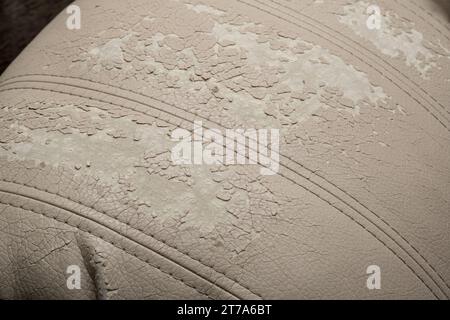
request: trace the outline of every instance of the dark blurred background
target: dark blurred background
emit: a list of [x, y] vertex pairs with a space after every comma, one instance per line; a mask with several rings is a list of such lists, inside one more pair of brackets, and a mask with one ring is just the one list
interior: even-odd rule
[[0, 0], [0, 75], [6, 68], [25, 47], [54, 17], [74, 0]]

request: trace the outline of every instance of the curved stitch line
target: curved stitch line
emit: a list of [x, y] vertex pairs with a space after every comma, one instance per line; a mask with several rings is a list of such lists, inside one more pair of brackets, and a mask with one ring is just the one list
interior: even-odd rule
[[[247, 290], [252, 294], [262, 299], [262, 297], [254, 292], [249, 288], [212, 267], [196, 259], [187, 253], [182, 251], [179, 248], [169, 245], [166, 241], [157, 239], [153, 234], [148, 234], [137, 228], [135, 228], [128, 223], [117, 218], [107, 215], [107, 217], [113, 220], [124, 224], [134, 229], [134, 231], [146, 237], [150, 237], [164, 245], [177, 251], [204, 266], [211, 269], [236, 284]], [[77, 206], [82, 206], [101, 214], [105, 214], [105, 212], [98, 211], [93, 205], [86, 205], [78, 201], [76, 201], [71, 198], [67, 198], [57, 192], [58, 193], [53, 193], [45, 189], [41, 189], [35, 186], [4, 178], [0, 181], [2, 181], [20, 186], [24, 186], [45, 193], [59, 197], [76, 205]], [[239, 299], [236, 295], [198, 274], [192, 270], [162, 254], [157, 252], [155, 253], [169, 260], [205, 280], [215, 285], [229, 294]], [[63, 210], [69, 211], [65, 208], [39, 199], [31, 198], [35, 200], [46, 203], [51, 206], [55, 206]], [[154, 250], [136, 241], [136, 242], [154, 252]], [[28, 181], [31, 181], [40, 174], [38, 173]], [[74, 210], [69, 210], [71, 213], [77, 214]], [[85, 219], [92, 220], [92, 219], [82, 216]], [[94, 221], [96, 223], [102, 225], [101, 223]], [[16, 194], [20, 196], [25, 196], [20, 194]], [[110, 227], [104, 226], [106, 228]]]
[[[358, 204], [371, 213], [378, 219], [385, 224], [408, 245], [417, 253], [444, 284], [448, 288], [447, 283], [437, 271], [417, 249], [417, 248], [408, 241], [397, 229], [393, 227], [384, 219], [343, 189], [316, 172], [306, 167], [294, 159], [281, 155], [280, 156], [289, 160], [303, 168], [313, 175], [314, 175], [322, 179], [348, 196]], [[219, 123], [199, 115], [193, 112], [188, 111], [173, 104], [170, 104], [163, 101], [129, 89], [124, 89], [118, 86], [106, 84], [76, 77], [39, 74], [29, 74], [29, 76], [40, 76], [53, 77], [67, 79], [75, 79], [89, 82], [96, 85], [101, 84], [113, 88], [119, 89], [152, 99], [175, 108], [182, 111], [204, 119], [221, 127], [224, 127]], [[383, 230], [381, 226], [378, 226], [353, 206], [349, 204], [331, 191], [326, 189], [318, 183], [315, 182], [285, 165], [281, 164], [281, 165], [317, 186], [335, 197], [372, 223], [390, 238], [408, 254], [407, 250], [403, 247]], [[142, 104], [141, 102], [133, 100], [126, 96], [121, 96], [104, 91], [74, 85], [75, 87], [92, 90], [126, 99], [135, 102]], [[8, 79], [3, 82], [0, 86], [1, 87], [15, 82], [4, 83], [15, 78], [25, 77], [28, 75], [19, 75]], [[183, 120], [189, 121], [182, 117], [157, 108], [156, 109], [175, 116]], [[62, 84], [67, 86], [71, 86], [70, 84], [50, 82], [41, 80], [42, 82], [47, 83]], [[421, 264], [409, 254], [408, 255], [419, 265]], [[430, 278], [432, 278], [423, 267], [421, 267]], [[143, 104], [152, 108], [156, 107], [147, 104]], [[435, 280], [433, 280], [438, 286], [442, 291], [442, 289]], [[173, 124], [166, 120], [165, 120], [169, 124]], [[127, 108], [133, 110], [135, 109], [129, 108]]]
[[[425, 11], [424, 9], [422, 10], [416, 10], [418, 11], [413, 10], [409, 7], [405, 5], [405, 4], [398, 0], [394, 0], [396, 3], [416, 16], [422, 20], [427, 24], [433, 28], [433, 29], [444, 37], [450, 42], [450, 37], [432, 23], [423, 16], [418, 14], [417, 12], [420, 11]], [[414, 5], [414, 1], [410, 0], [409, 3], [413, 3]]]
[[[137, 256], [137, 253], [129, 253], [126, 249], [119, 247], [103, 238], [102, 236], [98, 236], [92, 233], [92, 231], [86, 231], [82, 229], [78, 226], [69, 224], [67, 221], [59, 220], [55, 217], [48, 215], [48, 216], [43, 213], [37, 212], [31, 209], [26, 209], [20, 206], [16, 206], [9, 203], [1, 202], [5, 200], [0, 200], [0, 202], [4, 203], [11, 206], [36, 213], [61, 222], [78, 229], [92, 234], [110, 244], [130, 255], [134, 256], [143, 262], [167, 274], [173, 278], [185, 284], [194, 289], [201, 294], [205, 295], [196, 288], [189, 285], [180, 279], [175, 278], [173, 275], [162, 270], [158, 267], [151, 265], [148, 261]], [[11, 194], [17, 196], [26, 198], [49, 205], [61, 210], [67, 211], [85, 220], [87, 220], [99, 225], [111, 231], [120, 235], [119, 233], [102, 224], [88, 218], [81, 216], [77, 213], [59, 206], [37, 199], [33, 198], [17, 193], [6, 191], [1, 189], [0, 192]], [[422, 282], [430, 291], [438, 300], [440, 298], [435, 295], [433, 290], [424, 282]], [[400, 257], [393, 252], [407, 267], [409, 267], [407, 263]], [[40, 191], [44, 191], [39, 189], [32, 186], [27, 186], [35, 189]], [[367, 232], [372, 233], [368, 230], [363, 226], [362, 226]], [[382, 241], [377, 239], [389, 249]], [[70, 199], [64, 198], [65, 199], [72, 202]], [[126, 238], [133, 242], [136, 242], [128, 238]], [[414, 270], [410, 269], [414, 274]], [[78, 202], [77, 205], [81, 205]], [[354, 220], [350, 216], [350, 219]], [[11, 182], [4, 180], [5, 181], [11, 183]], [[49, 193], [55, 195], [57, 194]], [[146, 246], [143, 247], [147, 248]]]
[[[425, 273], [429, 277], [430, 277], [440, 290], [447, 296], [445, 292], [436, 281], [414, 257], [409, 254], [407, 250], [402, 247], [397, 241], [388, 234], [379, 226], [338, 196], [327, 190], [315, 182], [288, 167], [284, 166], [285, 168], [306, 179], [344, 203], [358, 213], [372, 224], [389, 238], [405, 252]], [[392, 248], [387, 245], [373, 233], [368, 230], [364, 225], [358, 222], [348, 214], [341, 209], [336, 207], [333, 203], [321, 197], [320, 195], [300, 184], [296, 181], [280, 173], [277, 173], [281, 176], [299, 186], [308, 192], [313, 194], [320, 199], [324, 201], [348, 217], [372, 235], [398, 257], [431, 291], [433, 291], [415, 271], [401, 258], [398, 255]], [[3, 91], [21, 89], [30, 89], [60, 93], [94, 100], [140, 112], [141, 111], [126, 107], [118, 104], [103, 100], [72, 93], [50, 89], [36, 88], [25, 87], [9, 88], [0, 90]], [[27, 81], [30, 82], [35, 82], [52, 83], [47, 81]], [[70, 86], [72, 85], [61, 83], [54, 83], [60, 85]], [[178, 125], [171, 123], [167, 120], [162, 120], [172, 125]], [[142, 104], [141, 102], [130, 99], [129, 100]], [[79, 88], [96, 91], [89, 88], [85, 88]], [[16, 81], [20, 83], [25, 81]], [[116, 96], [114, 93], [110, 95]], [[143, 104], [151, 107], [151, 105]], [[149, 115], [143, 112], [141, 113]], [[106, 92], [101, 92], [102, 93], [108, 93]], [[124, 98], [119, 96], [117, 97]], [[176, 117], [180, 116], [175, 115]]]
[[423, 11], [439, 24], [443, 27], [450, 31], [450, 28], [447, 23], [432, 14], [429, 10], [425, 8], [420, 4], [412, 0], [410, 0], [410, 4], [411, 3], [417, 7], [422, 11]]
[[[358, 47], [363, 49], [376, 57], [403, 76], [405, 80], [409, 81], [422, 91], [426, 96], [430, 98], [441, 107], [444, 112], [446, 111], [446, 107], [440, 102], [426, 91], [412, 79], [396, 67], [373, 51], [369, 50], [360, 44], [343, 33], [335, 30], [331, 28], [317, 20], [298, 11], [293, 8], [273, 0], [268, 0], [272, 3], [277, 4], [282, 7], [286, 8], [288, 10], [306, 18], [308, 18], [324, 27], [332, 32], [334, 32], [339, 35], [353, 43]], [[352, 51], [348, 50], [347, 51], [344, 47], [338, 46], [342, 49], [350, 53], [370, 67], [377, 71], [387, 79], [394, 83], [394, 81], [386, 76], [376, 68], [359, 57], [354, 55]], [[330, 36], [333, 36], [333, 34], [327, 32], [312, 24], [305, 22], [306, 23], [314, 28], [321, 31]], [[437, 109], [428, 101], [427, 101], [445, 120], [450, 121], [445, 115], [445, 113], [442, 113]], [[294, 16], [279, 9], [278, 11], [287, 15], [293, 18], [297, 18]], [[355, 49], [362, 53], [364, 56], [364, 53], [356, 48], [347, 43], [350, 48]], [[379, 62], [377, 62], [382, 68], [389, 72], [389, 70]], [[336, 45], [337, 44], [323, 36], [317, 35], [324, 39], [328, 40]], [[264, 3], [258, 0], [252, 0], [259, 3], [264, 5]], [[266, 4], [269, 8], [277, 10], [275, 7], [270, 6]], [[286, 19], [282, 19], [285, 21], [294, 24], [293, 22]], [[302, 28], [312, 31], [304, 27], [300, 26]], [[409, 95], [410, 93], [406, 91], [403, 91]], [[422, 98], [425, 96], [418, 95]]]
[[[307, 28], [295, 22], [286, 19], [279, 15], [241, 0], [235, 0], [247, 5], [265, 13], [272, 16], [296, 26], [302, 29], [305, 29], [316, 35], [321, 38], [327, 40], [356, 58], [379, 73], [381, 75], [388, 80], [420, 105], [444, 127], [450, 132], [450, 129], [447, 124], [446, 124], [440, 119], [427, 107], [423, 104], [415, 97], [414, 97], [407, 91], [385, 74], [381, 71], [376, 68], [360, 57], [355, 55], [352, 51], [344, 48], [340, 45], [314, 31]], [[280, 12], [284, 14], [289, 15], [296, 19], [298, 18], [293, 16], [288, 13], [278, 10]], [[266, 4], [266, 5], [272, 9], [277, 10], [277, 9]], [[430, 104], [440, 115], [441, 113], [434, 108], [432, 104]], [[444, 116], [445, 120], [449, 120]], [[253, 0], [259, 3], [259, 1]]]
[[[294, 170], [288, 167], [286, 167], [286, 168], [299, 175], [321, 188], [325, 191], [336, 197], [339, 201], [340, 200], [354, 210], [371, 223], [392, 240], [402, 249], [424, 270], [425, 274], [429, 276], [435, 284], [437, 284], [441, 291], [442, 289], [437, 283], [427, 272], [420, 264], [417, 260], [409, 254], [408, 254], [407, 250], [402, 247], [397, 241], [384, 231], [381, 227], [377, 225], [372, 221], [366, 217], [360, 212], [350, 205], [344, 200], [343, 200], [338, 196], [334, 194], [330, 191], [328, 191], [318, 184], [306, 177], [305, 177], [299, 173], [298, 173]], [[308, 191], [319, 197], [320, 199], [325, 200], [316, 194], [302, 185], [298, 184], [295, 180], [289, 179], [288, 180], [292, 181], [296, 184], [297, 184], [303, 188], [307, 191]], [[50, 91], [51, 91], [68, 94], [70, 95], [69, 93], [60, 91], [57, 91], [49, 89], [45, 89], [33, 88], [37, 90]], [[110, 104], [118, 106], [121, 106], [107, 101], [96, 99], [96, 100]], [[427, 264], [434, 271], [435, 269], [424, 259]], [[360, 201], [354, 200], [361, 205], [366, 208], [365, 206], [360, 203], [358, 202]], [[67, 86], [71, 85], [60, 83], [55, 83], [58, 84], [62, 84]], [[72, 95], [83, 97], [85, 96], [73, 94]], [[166, 122], [170, 124], [173, 124], [168, 121], [164, 120]], [[369, 210], [371, 212], [375, 215], [377, 216], [375, 213]], [[438, 273], [438, 277], [442, 279], [439, 274]], [[103, 93], [107, 93], [108, 92], [100, 91]], [[405, 238], [405, 242], [409, 243]], [[47, 83], [49, 82], [42, 81], [42, 82]], [[401, 235], [399, 236], [403, 239], [404, 239]], [[127, 109], [135, 110], [131, 108], [130, 108]], [[89, 99], [94, 99], [90, 97], [89, 97]], [[128, 107], [123, 106], [122, 107], [126, 108]], [[419, 254], [423, 259], [423, 256]], [[26, 89], [31, 89], [29, 88], [23, 88]], [[286, 178], [286, 177], [280, 174], [282, 176]], [[332, 206], [336, 208], [333, 204]], [[392, 228], [391, 226], [391, 229], [396, 230]], [[34, 82], [38, 82], [40, 81], [36, 81]], [[151, 107], [153, 106], [147, 105]], [[139, 103], [141, 102], [136, 101]], [[353, 196], [348, 195], [351, 197]], [[389, 223], [388, 226], [390, 227]], [[84, 88], [87, 89], [89, 88]], [[91, 90], [93, 89], [88, 89]]]
[[[355, 41], [344, 34], [336, 30], [336, 33], [348, 39], [359, 46], [372, 54], [389, 65], [391, 67], [397, 71], [402, 75], [408, 80], [418, 87], [420, 87], [422, 91], [440, 105], [445, 111], [445, 107], [438, 101], [421, 88], [417, 83], [406, 75], [377, 54], [372, 52], [361, 46]], [[300, 15], [309, 18], [314, 21], [320, 24], [321, 22], [309, 16], [307, 16], [297, 10], [286, 5], [280, 3], [274, 0], [268, 0], [271, 2], [279, 5]], [[425, 257], [410, 243], [398, 232], [391, 226], [381, 217], [377, 216], [379, 219], [388, 225], [406, 242], [426, 261]], [[436, 273], [447, 286], [448, 287], [445, 281], [441, 276], [434, 268], [430, 263], [429, 265]], [[376, 214], [366, 207], [356, 199], [354, 199], [352, 195], [347, 194], [351, 197], [361, 205], [376, 215]], [[366, 63], [368, 65], [379, 72], [383, 75], [383, 74], [371, 65]], [[326, 28], [332, 31], [335, 31], [325, 25], [322, 25]], [[280, 10], [279, 11], [288, 15], [294, 18], [295, 17], [284, 12]], [[263, 2], [257, 0], [253, 0], [259, 3], [264, 4]], [[285, 21], [290, 22], [288, 20], [275, 16]], [[325, 180], [330, 182], [318, 174], [317, 175], [321, 177]], [[398, 0], [394, 0], [394, 1], [398, 3]], [[404, 92], [411, 96], [408, 92]], [[392, 79], [387, 78], [392, 82]], [[268, 6], [274, 9], [274, 7]], [[445, 116], [443, 117], [448, 120]], [[408, 10], [413, 11], [408, 8]], [[310, 25], [314, 27], [311, 23]], [[345, 50], [342, 46], [341, 48]], [[450, 38], [446, 38], [450, 40], [450, 39]], [[423, 105], [419, 102], [423, 107]], [[344, 192], [346, 191], [340, 190]], [[319, 28], [316, 29], [320, 30]]]
[[[237, 295], [231, 292], [214, 282], [202, 276], [193, 270], [173, 260], [164, 254], [158, 252], [153, 249], [148, 247], [137, 240], [132, 239], [130, 236], [123, 234], [102, 223], [95, 220], [89, 217], [82, 215], [74, 210], [65, 207], [61, 205], [52, 203], [41, 199], [6, 190], [0, 188], [0, 192], [2, 192], [30, 199], [40, 202], [71, 213], [84, 219], [108, 229], [110, 232], [115, 233], [141, 246], [170, 261], [193, 274], [219, 288], [225, 292], [238, 299], [241, 299]], [[65, 200], [75, 204], [92, 210], [98, 213], [103, 214], [103, 213], [95, 209], [57, 194], [42, 190], [36, 187], [7, 180], [0, 180], [20, 186], [24, 186], [30, 188], [52, 195], [62, 198]], [[167, 246], [187, 256], [203, 265], [204, 264], [185, 253], [157, 239], [151, 235], [146, 234], [134, 228], [133, 229], [142, 235], [149, 236]], [[123, 221], [110, 217], [109, 218], [121, 223], [125, 224]], [[227, 277], [226, 275], [222, 274], [230, 280], [239, 285], [242, 285]], [[259, 296], [247, 288], [245, 288], [256, 296]], [[219, 271], [215, 270], [212, 267], [206, 266], [221, 274]]]
[[[107, 226], [88, 217], [81, 215], [75, 211], [56, 204], [53, 204], [44, 200], [37, 199], [13, 192], [5, 191], [0, 189], [0, 192], [5, 192], [32, 199], [63, 210], [68, 211], [85, 219], [93, 222], [111, 230], [132, 241], [154, 252], [158, 255], [174, 263], [196, 275], [204, 280], [211, 283], [231, 295], [239, 299], [239, 297], [204, 277], [187, 267], [144, 245], [137, 241], [130, 238], [126, 235], [123, 235]], [[248, 288], [210, 266], [205, 264], [177, 248], [171, 246], [164, 241], [157, 239], [154, 235], [145, 233], [139, 229], [133, 227], [120, 219], [109, 216], [106, 216], [109, 218], [133, 228], [135, 232], [145, 236], [150, 237], [164, 245], [177, 251], [180, 253], [185, 255], [204, 266], [209, 268], [222, 275], [234, 283], [244, 288], [257, 297], [262, 298], [262, 297], [252, 291]], [[0, 183], [2, 181], [34, 189], [38, 191], [59, 197], [76, 205], [85, 207], [103, 215], [104, 213], [92, 207], [76, 201], [70, 198], [67, 198], [57, 193], [52, 193], [47, 190], [44, 190], [26, 183], [18, 183], [20, 182], [4, 179], [0, 179]]]
[[[52, 219], [86, 233], [90, 234], [103, 241], [122, 251], [127, 254], [135, 257], [146, 264], [160, 271], [169, 276], [175, 280], [196, 291], [200, 294], [214, 300], [214, 299], [207, 294], [200, 292], [198, 288], [185, 282], [183, 279], [179, 279], [175, 277], [172, 273], [162, 270], [160, 266], [157, 265], [155, 266], [150, 263], [148, 259], [143, 258], [139, 257], [137, 253], [130, 253], [125, 249], [112, 242], [105, 239], [100, 235], [95, 235], [92, 231], [88, 229], [84, 230], [79, 226], [70, 224], [69, 222], [61, 220], [56, 217], [51, 216], [44, 213], [38, 212], [32, 209], [26, 209], [21, 206], [14, 205], [4, 200], [0, 199], [0, 203], [9, 206], [26, 211], [27, 211], [43, 216], [47, 218]], [[56, 207], [60, 209], [62, 208]], [[19, 195], [13, 194], [19, 196]], [[0, 191], [1, 192], [5, 191]]]
[[[303, 17], [308, 18], [327, 29], [332, 33], [328, 33], [322, 30], [318, 27], [312, 24], [308, 24], [317, 29], [333, 37], [332, 31], [353, 43], [358, 47], [372, 54], [390, 67], [396, 71], [401, 75], [407, 80], [408, 80], [423, 92], [426, 96], [430, 98], [435, 102], [446, 112], [446, 107], [439, 101], [431, 95], [426, 91], [412, 79], [396, 67], [375, 52], [371, 51], [343, 33], [339, 31], [335, 30], [331, 28], [314, 18], [306, 15], [295, 9], [291, 7], [281, 3], [274, 0], [267, 0], [272, 3], [277, 4]], [[278, 9], [278, 11], [288, 15], [294, 18], [294, 16], [287, 13], [283, 11]], [[445, 117], [445, 114], [441, 113], [436, 109], [448, 122], [450, 120]], [[380, 63], [376, 62], [387, 71], [390, 71]], [[264, 4], [262, 1], [256, 0], [252, 0], [259, 3]], [[347, 44], [350, 48], [354, 48], [348, 42]], [[357, 49], [360, 52], [364, 55], [365, 54]], [[274, 7], [268, 6], [272, 8]], [[325, 37], [321, 37], [325, 39]]]

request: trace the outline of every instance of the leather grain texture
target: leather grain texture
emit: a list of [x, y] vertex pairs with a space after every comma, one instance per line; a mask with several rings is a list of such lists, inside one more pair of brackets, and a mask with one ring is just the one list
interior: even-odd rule
[[[66, 11], [57, 16], [0, 77], [0, 299], [450, 299], [450, 264], [449, 219], [450, 207], [450, 89], [450, 34], [447, 14], [434, 0], [378, 0], [383, 19], [379, 30], [367, 27], [369, 2], [356, 0], [317, 1], [303, 0], [150, 0], [79, 0], [74, 3], [81, 8], [81, 29], [68, 30]], [[280, 130], [279, 173], [264, 177], [256, 165], [176, 166], [171, 160], [171, 132], [177, 128], [192, 130], [193, 121], [202, 121], [204, 128], [276, 128]], [[372, 264], [381, 267], [381, 290], [368, 290], [366, 269]], [[71, 291], [66, 285], [68, 265], [81, 267], [81, 289]]]

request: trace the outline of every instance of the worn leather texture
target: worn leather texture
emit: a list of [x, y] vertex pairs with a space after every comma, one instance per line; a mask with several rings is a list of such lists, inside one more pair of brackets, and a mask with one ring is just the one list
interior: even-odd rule
[[[450, 36], [447, 12], [434, 0], [377, 0], [383, 19], [379, 29], [367, 27], [369, 2], [354, 0], [321, 1], [253, 0], [198, 1], [194, 0], [76, 0], [81, 10], [81, 29], [71, 31], [65, 26], [68, 15], [65, 11], [53, 20], [0, 77], [0, 299], [448, 299], [450, 295], [450, 246], [449, 237], [450, 165], [449, 131], [450, 107]], [[171, 132], [177, 127], [191, 130], [194, 121], [202, 121], [204, 128], [276, 128], [280, 130], [280, 168], [278, 174], [263, 176], [256, 165], [218, 166], [176, 166], [171, 160]], [[366, 269], [373, 264], [381, 268], [381, 289], [368, 290]], [[81, 269], [81, 288], [72, 290], [67, 287], [67, 267], [75, 265]]]

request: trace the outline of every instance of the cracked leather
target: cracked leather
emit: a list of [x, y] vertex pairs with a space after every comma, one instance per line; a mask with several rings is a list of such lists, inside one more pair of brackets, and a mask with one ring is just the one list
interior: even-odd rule
[[[82, 0], [73, 3], [81, 8], [81, 29], [66, 29], [67, 12], [61, 12], [25, 50], [0, 78], [0, 299], [449, 299], [450, 272], [449, 211], [450, 190], [449, 107], [450, 36], [448, 18], [435, 0], [378, 0], [383, 19], [379, 31], [366, 27], [368, 2], [353, 0], [324, 1], [248, 0], [196, 1]], [[178, 127], [192, 130], [193, 121], [202, 121], [204, 128], [276, 128], [280, 130], [280, 172], [271, 176], [261, 176], [258, 166], [177, 166], [171, 160], [171, 132]], [[369, 290], [366, 285], [368, 265], [381, 267], [381, 290]], [[67, 288], [67, 267], [80, 266], [81, 287], [74, 290]]]

